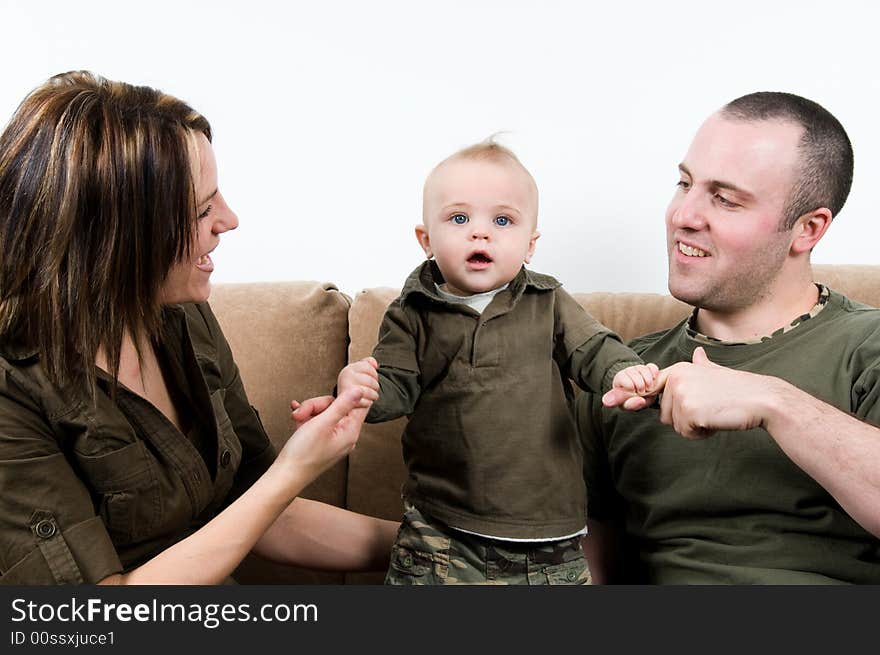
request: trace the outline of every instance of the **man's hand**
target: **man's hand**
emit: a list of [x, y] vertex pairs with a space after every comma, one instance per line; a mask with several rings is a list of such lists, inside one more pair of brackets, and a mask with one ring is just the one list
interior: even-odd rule
[[702, 439], [710, 436], [719, 430], [747, 430], [762, 426], [765, 420], [764, 411], [765, 401], [772, 396], [775, 379], [769, 377], [727, 368], [711, 362], [701, 346], [694, 350], [691, 363], [678, 363], [660, 371], [655, 387], [662, 392], [660, 407], [660, 420], [688, 439]]

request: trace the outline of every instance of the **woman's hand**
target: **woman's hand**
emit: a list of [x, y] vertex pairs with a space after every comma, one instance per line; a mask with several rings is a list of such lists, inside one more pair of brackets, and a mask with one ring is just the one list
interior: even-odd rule
[[291, 401], [291, 418], [296, 424], [295, 430], [298, 429], [309, 420], [322, 412], [334, 402], [335, 397], [328, 395], [311, 398], [302, 402], [295, 400]]
[[355, 446], [369, 407], [362, 407], [363, 391], [359, 386], [345, 390], [337, 399], [327, 396], [309, 399], [301, 405], [295, 401], [291, 403], [293, 410], [292, 416], [297, 423], [297, 428], [279, 454], [276, 463], [284, 466], [288, 465], [301, 468], [303, 477], [313, 479], [351, 451]]

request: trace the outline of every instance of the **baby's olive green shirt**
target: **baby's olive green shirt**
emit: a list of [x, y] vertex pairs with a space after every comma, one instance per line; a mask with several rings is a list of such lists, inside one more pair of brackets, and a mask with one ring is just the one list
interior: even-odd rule
[[410, 418], [403, 435], [403, 451], [408, 473], [403, 495], [423, 512], [454, 527], [501, 538], [546, 539], [574, 534], [585, 526], [585, 494], [580, 447], [570, 404], [573, 393], [569, 380], [596, 392], [607, 389], [617, 371], [642, 361], [611, 332], [592, 318], [552, 277], [522, 269], [505, 290], [499, 291], [481, 315], [465, 305], [444, 300], [434, 288], [444, 280], [434, 262], [426, 262], [412, 273], [399, 296], [386, 311], [374, 355], [379, 362], [380, 398], [372, 405], [367, 421], [379, 422], [405, 415]]
[[94, 583], [109, 575], [134, 568], [198, 529], [223, 509], [267, 469], [275, 453], [255, 411], [248, 402], [231, 351], [208, 304], [169, 306], [164, 311], [164, 339], [157, 351], [172, 393], [193, 427], [185, 436], [149, 402], [120, 385], [114, 403], [106, 376], [100, 379], [96, 402], [91, 403], [84, 388], [58, 388], [48, 381], [36, 350], [0, 343], [0, 581], [5, 584]]

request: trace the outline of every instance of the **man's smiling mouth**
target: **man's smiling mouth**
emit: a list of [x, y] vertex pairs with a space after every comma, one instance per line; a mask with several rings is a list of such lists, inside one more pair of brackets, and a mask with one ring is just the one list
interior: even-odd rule
[[685, 255], [691, 257], [705, 257], [709, 256], [707, 252], [695, 247], [689, 246], [678, 241], [677, 247], [680, 252]]

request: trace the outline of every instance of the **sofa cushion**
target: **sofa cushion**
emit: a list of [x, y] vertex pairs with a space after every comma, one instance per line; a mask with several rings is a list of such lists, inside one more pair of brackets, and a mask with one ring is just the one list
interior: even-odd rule
[[[210, 303], [231, 347], [250, 401], [257, 409], [264, 426], [277, 450], [281, 449], [293, 430], [290, 414], [290, 401], [332, 393], [338, 371], [346, 364], [349, 299], [332, 285], [313, 282], [278, 282], [216, 285], [212, 291]], [[316, 583], [339, 584], [344, 580], [341, 573], [319, 573], [272, 564], [250, 556], [233, 575], [239, 582], [255, 584], [301, 584]], [[340, 506], [346, 505], [347, 461], [342, 461], [305, 489], [302, 495]]]

